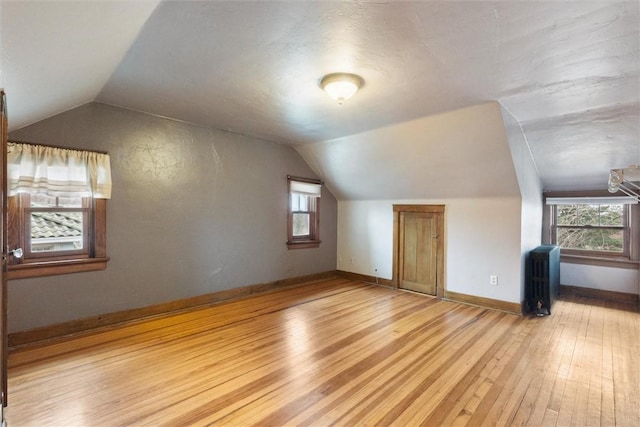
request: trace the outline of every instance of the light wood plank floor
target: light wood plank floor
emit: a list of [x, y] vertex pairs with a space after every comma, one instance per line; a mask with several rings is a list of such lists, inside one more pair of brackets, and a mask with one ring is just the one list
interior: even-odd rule
[[8, 426], [239, 425], [378, 425], [383, 426], [498, 425], [563, 426], [567, 425], [640, 426], [640, 315], [633, 307], [590, 300], [557, 301], [552, 317], [526, 318], [341, 279], [333, 279], [164, 317], [139, 322], [39, 348], [21, 350], [10, 354]]

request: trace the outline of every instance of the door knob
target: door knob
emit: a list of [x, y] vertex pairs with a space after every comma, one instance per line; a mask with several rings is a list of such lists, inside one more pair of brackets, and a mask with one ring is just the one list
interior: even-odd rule
[[8, 253], [12, 255], [17, 259], [19, 259], [23, 257], [24, 253], [22, 248], [16, 248], [16, 249], [8, 251]]

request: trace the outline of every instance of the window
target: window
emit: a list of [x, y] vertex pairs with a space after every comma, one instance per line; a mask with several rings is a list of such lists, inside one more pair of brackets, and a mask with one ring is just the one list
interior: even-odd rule
[[25, 257], [29, 258], [65, 255], [76, 255], [89, 256], [89, 249], [87, 243], [90, 231], [89, 226], [89, 219], [91, 210], [89, 197], [55, 197], [44, 194], [32, 194], [24, 193], [19, 195], [25, 226], [24, 240], [21, 245], [24, 249]]
[[593, 198], [580, 202], [575, 200], [558, 198], [552, 200], [548, 199], [547, 203], [552, 205], [551, 230], [551, 242], [560, 246], [565, 254], [597, 256], [629, 257], [630, 247], [629, 205], [618, 200], [610, 200]]
[[321, 191], [321, 181], [310, 179], [292, 177], [288, 176], [289, 190], [288, 229], [288, 239], [287, 244], [290, 249], [318, 247], [321, 242], [319, 239], [319, 210]]
[[108, 260], [106, 253], [106, 198], [110, 196], [110, 166], [107, 154], [20, 143], [9, 143], [7, 161], [8, 188], [9, 192], [7, 211], [9, 225], [8, 230], [8, 241], [10, 252], [8, 259], [10, 279], [41, 276], [104, 269]]

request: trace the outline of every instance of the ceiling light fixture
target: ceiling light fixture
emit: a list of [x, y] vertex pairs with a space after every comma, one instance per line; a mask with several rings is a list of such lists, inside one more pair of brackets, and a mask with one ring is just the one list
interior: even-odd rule
[[337, 101], [339, 105], [343, 104], [345, 100], [353, 96], [364, 84], [364, 80], [360, 76], [349, 73], [333, 73], [324, 76], [320, 83], [321, 88], [331, 97]]
[[608, 185], [609, 192], [613, 193], [620, 191], [640, 203], [640, 166], [636, 165], [633, 165], [626, 168], [616, 169], [610, 170]]

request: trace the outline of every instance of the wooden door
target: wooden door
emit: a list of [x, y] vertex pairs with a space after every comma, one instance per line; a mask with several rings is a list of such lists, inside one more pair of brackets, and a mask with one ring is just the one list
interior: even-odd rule
[[7, 269], [7, 227], [6, 214], [7, 196], [6, 192], [7, 188], [6, 160], [7, 140], [7, 131], [6, 100], [4, 91], [0, 90], [0, 174], [1, 178], [0, 199], [1, 206], [0, 213], [0, 239], [2, 246], [2, 268], [0, 268], [0, 335], [1, 339], [0, 348], [0, 378], [1, 390], [0, 419], [4, 427], [5, 421], [3, 408], [7, 406], [7, 363], [8, 349], [7, 312], [7, 277], [6, 273]]
[[421, 292], [443, 298], [445, 293], [445, 248], [445, 205], [409, 205], [399, 204], [393, 206], [393, 282], [396, 287]]
[[399, 287], [432, 295], [437, 295], [437, 244], [438, 240], [437, 217], [435, 213], [400, 212], [399, 279]]

